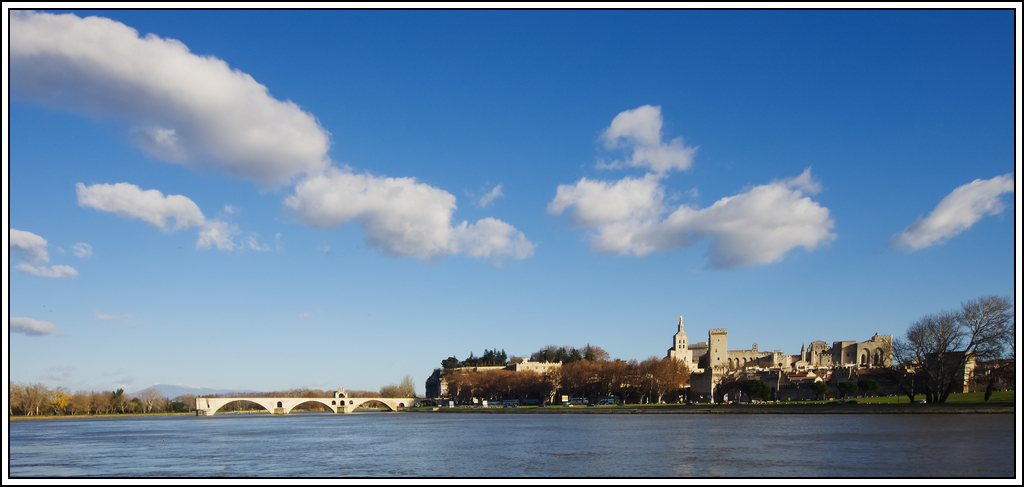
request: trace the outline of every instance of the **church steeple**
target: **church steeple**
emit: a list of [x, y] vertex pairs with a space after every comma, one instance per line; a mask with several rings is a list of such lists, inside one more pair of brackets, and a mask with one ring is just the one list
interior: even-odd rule
[[669, 349], [668, 356], [684, 361], [688, 366], [692, 361], [692, 353], [689, 349], [688, 336], [683, 329], [683, 320], [680, 314], [678, 325], [678, 331], [673, 338], [673, 348]]

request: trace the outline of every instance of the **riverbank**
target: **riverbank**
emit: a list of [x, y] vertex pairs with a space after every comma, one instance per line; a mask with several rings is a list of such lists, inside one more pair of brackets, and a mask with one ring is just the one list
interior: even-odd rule
[[480, 414], [1015, 414], [1015, 406], [1011, 404], [920, 404], [888, 405], [866, 404], [770, 404], [748, 405], [692, 405], [620, 406], [571, 407], [556, 406], [546, 407], [486, 408], [463, 407], [447, 408], [414, 408], [411, 412], [440, 413], [444, 414], [457, 413]]
[[165, 412], [153, 413], [137, 413], [115, 414], [104, 414], [92, 415], [88, 414], [70, 415], [44, 415], [22, 416], [9, 416], [9, 421], [38, 420], [85, 419], [110, 418], [146, 417], [165, 416], [173, 416], [190, 415], [194, 416], [196, 412], [183, 412], [169, 413]]

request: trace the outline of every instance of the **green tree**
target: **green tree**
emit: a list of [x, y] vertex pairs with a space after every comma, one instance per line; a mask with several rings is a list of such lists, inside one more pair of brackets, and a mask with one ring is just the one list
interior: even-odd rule
[[823, 399], [826, 394], [828, 393], [829, 387], [827, 383], [822, 381], [816, 381], [810, 385], [810, 389], [816, 393], [816, 399], [819, 395]]
[[857, 386], [859, 390], [866, 392], [874, 392], [879, 390], [879, 384], [876, 380], [865, 379], [857, 382]]
[[448, 358], [441, 361], [442, 368], [446, 370], [454, 369], [459, 367], [461, 363], [456, 357], [452, 356]]
[[841, 397], [845, 399], [847, 396], [855, 394], [858, 390], [858, 386], [856, 382], [852, 381], [847, 381], [845, 382], [841, 382], [837, 384], [837, 388], [841, 395]]
[[739, 387], [741, 391], [747, 394], [750, 398], [765, 400], [771, 395], [771, 387], [766, 383], [759, 379], [752, 379], [750, 380], [746, 380], [740, 383]]

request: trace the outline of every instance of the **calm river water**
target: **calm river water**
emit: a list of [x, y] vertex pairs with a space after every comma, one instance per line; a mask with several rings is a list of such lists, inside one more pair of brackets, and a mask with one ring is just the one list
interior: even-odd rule
[[303, 413], [275, 416], [267, 414], [24, 421], [9, 422], [9, 476], [14, 477], [396, 477], [400, 476], [499, 477], [1011, 477], [1015, 475], [1015, 418], [1012, 414], [860, 415], [591, 415], [391, 413], [366, 412], [349, 414]]

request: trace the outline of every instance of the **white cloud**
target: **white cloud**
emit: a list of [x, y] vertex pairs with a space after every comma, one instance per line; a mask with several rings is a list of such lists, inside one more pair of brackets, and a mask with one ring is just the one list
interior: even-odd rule
[[47, 368], [42, 379], [51, 381], [64, 382], [68, 381], [74, 374], [75, 370], [73, 366], [56, 366]]
[[199, 233], [199, 237], [196, 244], [196, 248], [201, 249], [207, 249], [214, 245], [220, 250], [225, 250], [230, 251], [235, 249], [236, 244], [233, 242], [231, 237], [239, 233], [239, 231], [236, 226], [220, 220], [208, 220], [203, 225]]
[[19, 333], [31, 336], [37, 336], [55, 334], [57, 330], [55, 325], [50, 322], [37, 320], [25, 317], [10, 317], [9, 330], [12, 333]]
[[269, 245], [265, 244], [259, 244], [259, 243], [254, 235], [249, 235], [243, 239], [243, 246], [256, 251], [269, 251]]
[[72, 247], [73, 251], [77, 257], [82, 258], [86, 258], [92, 256], [92, 246], [89, 244], [80, 242], [73, 245]]
[[[231, 238], [241, 232], [236, 226], [218, 219], [206, 219], [198, 206], [188, 197], [181, 195], [164, 195], [158, 190], [141, 190], [138, 186], [127, 183], [85, 185], [77, 182], [78, 205], [111, 212], [123, 217], [140, 219], [167, 231], [171, 219], [175, 220], [172, 230], [200, 226], [196, 249], [207, 249], [214, 245], [220, 250], [232, 251], [238, 246]], [[257, 244], [254, 249], [261, 250]]]
[[576, 207], [570, 223], [575, 227], [595, 227], [623, 220], [646, 220], [654, 218], [663, 211], [664, 191], [657, 175], [649, 174], [642, 178], [634, 178], [628, 177], [612, 183], [583, 178], [574, 185], [559, 185], [554, 199], [548, 206], [548, 213], [553, 214], [560, 214], [569, 207]]
[[498, 184], [488, 193], [479, 199], [479, 206], [482, 208], [486, 207], [489, 204], [495, 199], [499, 197], [503, 196], [502, 189], [502, 184]]
[[54, 265], [49, 267], [41, 266], [37, 267], [30, 264], [40, 261], [49, 262], [49, 258], [46, 248], [48, 244], [46, 240], [33, 233], [10, 228], [10, 249], [27, 262], [21, 263], [15, 267], [20, 273], [44, 277], [65, 278], [77, 276], [77, 271], [70, 266], [60, 265]]
[[1001, 194], [1015, 191], [1013, 173], [986, 180], [978, 179], [958, 187], [940, 201], [934, 210], [925, 218], [919, 218], [901, 233], [892, 238], [892, 245], [914, 251], [936, 244], [940, 244], [969, 228], [984, 216], [1000, 214], [1006, 207], [1000, 199]]
[[300, 321], [304, 321], [309, 319], [313, 316], [311, 314], [307, 313], [301, 313], [297, 316]]
[[809, 171], [805, 171], [801, 177], [755, 187], [745, 193], [721, 199], [710, 207], [700, 210], [682, 206], [665, 219], [663, 241], [670, 245], [674, 242], [684, 245], [703, 238], [709, 238], [708, 258], [712, 268], [737, 268], [771, 263], [781, 259], [786, 252], [799, 246], [812, 251], [818, 244], [834, 240], [837, 236], [831, 232], [834, 225], [828, 210], [801, 193], [800, 186], [806, 184], [817, 187], [809, 178]]
[[[137, 31], [111, 19], [19, 11], [10, 15], [10, 79], [12, 95], [55, 108], [83, 113], [97, 118], [114, 117], [131, 123], [131, 138], [152, 157], [198, 169], [213, 168], [269, 188], [298, 182], [293, 196], [284, 201], [307, 226], [335, 228], [356, 219], [369, 245], [392, 257], [412, 255], [422, 259], [434, 259], [451, 251], [453, 230], [451, 219], [456, 200], [449, 192], [410, 179], [353, 175], [347, 168], [334, 168], [327, 156], [331, 136], [312, 115], [290, 101], [279, 101], [250, 76], [211, 56], [194, 56], [183, 43], [151, 34], [140, 37]], [[114, 185], [79, 186], [79, 204], [144, 220], [165, 229], [170, 218], [176, 219], [173, 229], [201, 226], [197, 248], [266, 250], [254, 239], [245, 239], [240, 246], [230, 239], [239, 231], [222, 221], [206, 220], [196, 204], [186, 197], [142, 190], [125, 182]], [[517, 235], [507, 234], [509, 249], [491, 248], [491, 255], [525, 255]], [[466, 248], [463, 241], [455, 246], [463, 253], [474, 256], [482, 250]], [[497, 227], [478, 223], [474, 234]], [[224, 206], [225, 214], [237, 213], [238, 208]], [[484, 204], [501, 195], [498, 187]]]
[[667, 144], [662, 142], [662, 130], [663, 122], [660, 106], [645, 105], [634, 109], [619, 113], [601, 135], [607, 149], [622, 148], [632, 149], [633, 153], [628, 161], [617, 161], [599, 164], [600, 168], [645, 167], [659, 174], [674, 170], [685, 170], [691, 167], [696, 148], [684, 146], [681, 136], [672, 140]]
[[45, 239], [31, 232], [18, 230], [11, 228], [9, 231], [9, 248], [13, 251], [20, 255], [23, 260], [33, 263], [38, 261], [49, 262], [49, 257], [46, 248], [48, 244]]
[[22, 263], [16, 266], [16, 268], [21, 273], [44, 277], [63, 278], [68, 278], [77, 276], [77, 272], [73, 267], [62, 265], [53, 265], [48, 268], [44, 266], [36, 267], [26, 263]]
[[112, 315], [106, 314], [98, 313], [93, 316], [96, 321], [117, 322], [122, 323], [130, 325], [141, 325], [142, 323], [130, 315]]
[[463, 254], [473, 257], [493, 257], [496, 261], [504, 257], [516, 259], [525, 259], [531, 257], [534, 251], [534, 245], [526, 239], [525, 235], [509, 224], [493, 218], [484, 218], [471, 225], [464, 221], [453, 229], [449, 252], [454, 255]]
[[122, 217], [131, 217], [138, 218], [162, 229], [166, 229], [168, 220], [172, 218], [176, 221], [173, 230], [203, 225], [205, 218], [197, 205], [190, 198], [180, 195], [164, 195], [159, 191], [154, 189], [142, 191], [138, 186], [127, 183], [85, 185], [77, 182], [76, 187], [79, 206], [89, 207], [103, 211], [112, 212]]
[[798, 177], [755, 187], [744, 193], [721, 199], [708, 208], [698, 209], [683, 205], [664, 218], [664, 191], [658, 177], [649, 174], [643, 179], [628, 178], [612, 183], [582, 179], [574, 186], [562, 185], [548, 208], [549, 213], [560, 214], [567, 209], [575, 208], [571, 221], [574, 226], [594, 229], [591, 238], [591, 251], [643, 256], [653, 252], [689, 247], [704, 239], [709, 239], [708, 258], [710, 267], [723, 269], [765, 264], [779, 260], [790, 249], [801, 246], [809, 250], [836, 237], [831, 231], [834, 224], [827, 209], [802, 194], [801, 189], [821, 189], [810, 177], [809, 169]]
[[9, 75], [12, 94], [40, 102], [55, 108], [71, 110], [95, 116], [115, 116], [135, 124], [132, 135], [137, 144], [154, 158], [202, 169], [212, 167], [265, 186], [283, 185], [302, 172], [318, 172], [329, 165], [326, 155], [331, 135], [321, 127], [315, 117], [290, 101], [279, 101], [249, 75], [214, 57], [193, 55], [182, 42], [149, 34], [141, 38], [135, 29], [113, 20], [97, 17], [80, 18], [72, 14], [57, 15], [17, 10], [10, 15]]
[[[448, 253], [463, 253], [475, 257], [525, 255], [525, 238], [511, 233], [514, 228], [497, 220], [489, 219], [507, 226], [507, 228], [482, 220], [471, 227], [464, 223], [457, 232], [451, 225], [452, 214], [456, 207], [454, 196], [443, 190], [419, 182], [414, 178], [392, 178], [353, 173], [347, 169], [332, 168], [319, 175], [308, 177], [296, 185], [295, 194], [285, 199], [284, 204], [293, 210], [298, 221], [309, 227], [334, 228], [356, 220], [366, 236], [367, 245], [387, 255], [396, 257], [413, 256], [424, 260], [438, 258]], [[485, 234], [489, 236], [500, 234], [505, 236], [508, 247], [494, 247], [498, 239], [484, 238]]]

